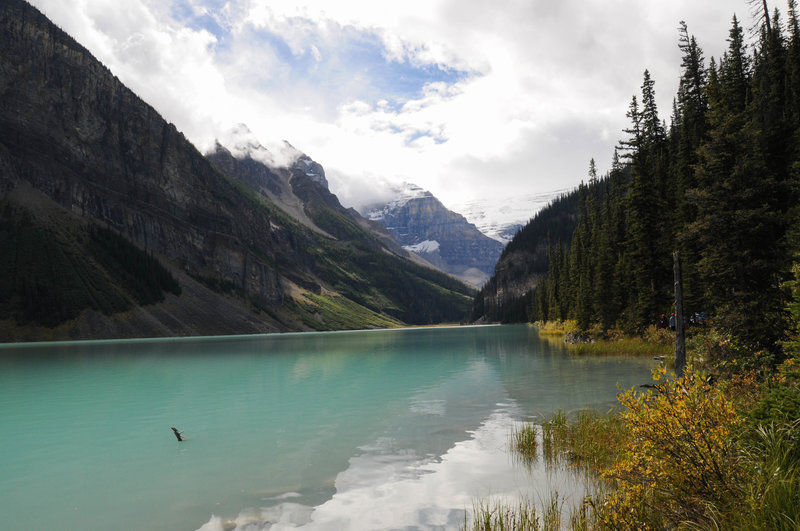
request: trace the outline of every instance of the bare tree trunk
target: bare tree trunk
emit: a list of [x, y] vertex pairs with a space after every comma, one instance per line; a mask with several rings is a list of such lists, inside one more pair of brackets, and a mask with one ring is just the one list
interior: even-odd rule
[[[764, 26], [765, 24], [767, 31], [768, 34], [771, 33], [771, 21], [768, 7], [767, 0], [761, 0], [761, 8], [763, 11]], [[756, 22], [753, 30], [757, 35], [759, 30], [758, 26], [758, 22], [762, 17], [758, 15], [759, 7], [758, 9], [759, 0], [748, 0], [748, 5], [750, 5], [752, 10], [751, 13], [756, 18]]]
[[675, 372], [677, 377], [682, 377], [683, 375], [686, 363], [686, 352], [682, 300], [681, 262], [677, 250], [673, 255], [674, 286], [675, 300]]

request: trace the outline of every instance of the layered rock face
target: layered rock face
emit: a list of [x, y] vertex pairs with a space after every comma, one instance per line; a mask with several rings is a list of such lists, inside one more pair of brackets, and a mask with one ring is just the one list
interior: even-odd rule
[[449, 210], [431, 194], [412, 184], [405, 184], [402, 188], [398, 188], [395, 199], [386, 204], [369, 206], [364, 209], [365, 215], [371, 219], [382, 223], [404, 248], [418, 254], [441, 269], [477, 287], [485, 283], [492, 273], [503, 247], [502, 243], [486, 236], [459, 214]]
[[22, 178], [73, 213], [103, 222], [150, 251], [166, 256], [199, 276], [213, 276], [241, 287], [246, 295], [266, 304], [280, 301], [282, 293], [275, 271], [269, 264], [279, 260], [302, 261], [303, 247], [293, 242], [284, 229], [278, 228], [267, 211], [248, 206], [234, 186], [210, 165], [173, 125], [165, 122], [152, 107], [144, 103], [86, 51], [34, 9], [22, 2], [10, 1], [4, 6], [2, 70], [0, 142], [12, 163], [2, 177], [6, 189]]
[[[257, 312], [252, 320], [268, 324], [262, 330], [309, 328], [304, 306], [290, 302], [300, 287], [313, 293], [337, 293], [340, 288], [355, 293], [375, 292], [373, 297], [356, 302], [368, 312], [382, 313], [389, 308], [399, 319], [435, 320], [445, 315], [458, 315], [466, 299], [466, 291], [444, 304], [450, 308], [441, 313], [419, 313], [384, 291], [378, 280], [365, 274], [353, 280], [336, 266], [337, 259], [368, 260], [371, 253], [392, 260], [385, 268], [408, 274], [412, 281], [426, 275], [389, 250], [355, 220], [345, 221], [317, 199], [332, 202], [321, 165], [299, 153], [289, 171], [304, 192], [293, 189], [291, 195], [300, 202], [286, 210], [268, 198], [286, 193], [286, 179], [263, 164], [250, 168], [258, 176], [249, 182], [229, 175], [230, 168], [216, 168], [175, 128], [125, 86], [81, 46], [23, 0], [5, 0], [0, 6], [0, 202], [5, 208], [34, 203], [33, 196], [39, 194], [82, 224], [97, 224], [111, 229], [165, 263], [188, 283], [198, 280], [197, 290], [209, 289], [217, 294], [194, 298], [224, 308], [218, 297], [233, 297], [238, 307]], [[422, 282], [409, 289], [432, 307], [442, 308], [434, 290], [425, 292]], [[158, 334], [187, 333], [186, 327], [164, 325]], [[212, 333], [238, 333], [236, 326]], [[188, 330], [192, 333], [203, 333], [203, 327]], [[125, 334], [136, 335], [135, 326]], [[250, 325], [240, 331], [255, 331]], [[359, 327], [357, 319], [348, 326]], [[114, 271], [105, 271], [113, 279]]]

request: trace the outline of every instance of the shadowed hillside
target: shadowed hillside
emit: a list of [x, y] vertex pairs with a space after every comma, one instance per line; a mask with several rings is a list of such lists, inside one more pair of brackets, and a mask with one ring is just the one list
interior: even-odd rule
[[[335, 198], [318, 183], [306, 182], [306, 210], [322, 231], [310, 229], [244, 182], [218, 171], [185, 137], [126, 87], [80, 45], [22, 0], [8, 0], [0, 8], [0, 208], [5, 249], [2, 267], [15, 273], [4, 278], [0, 338], [7, 340], [47, 337], [104, 337], [347, 328], [461, 320], [469, 305], [469, 289], [439, 272], [416, 265], [383, 245], [376, 236], [330, 207]], [[151, 325], [137, 324], [142, 311]]]

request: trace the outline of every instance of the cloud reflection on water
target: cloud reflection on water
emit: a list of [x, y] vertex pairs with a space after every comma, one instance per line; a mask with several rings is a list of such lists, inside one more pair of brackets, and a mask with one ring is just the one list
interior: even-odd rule
[[391, 438], [381, 438], [371, 445], [360, 448], [363, 453], [350, 459], [349, 467], [337, 475], [336, 492], [331, 499], [313, 508], [296, 503], [286, 502], [256, 510], [245, 510], [232, 521], [214, 516], [197, 531], [242, 531], [302, 529], [307, 530], [353, 530], [458, 528], [464, 524], [465, 511], [470, 510], [476, 501], [489, 498], [515, 506], [523, 498], [538, 504], [549, 502], [552, 491], [557, 493], [562, 504], [578, 504], [585, 495], [578, 474], [565, 469], [547, 469], [541, 459], [528, 467], [517, 464], [509, 448], [509, 436], [520, 414], [515, 403], [502, 403], [477, 430], [469, 432], [469, 439], [458, 442], [439, 459], [419, 456], [410, 451], [394, 447]]

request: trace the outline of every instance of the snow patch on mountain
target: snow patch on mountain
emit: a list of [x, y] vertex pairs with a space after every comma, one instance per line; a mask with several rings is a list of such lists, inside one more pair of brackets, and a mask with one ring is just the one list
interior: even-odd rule
[[489, 279], [502, 250], [502, 244], [482, 233], [462, 215], [446, 208], [435, 196], [416, 185], [407, 182], [392, 188], [392, 195], [378, 203], [364, 206], [361, 214], [383, 225], [405, 249], [421, 256], [433, 265], [471, 285], [479, 287]]
[[313, 181], [323, 186], [324, 188], [329, 189], [329, 185], [325, 175], [324, 168], [305, 154], [301, 154], [294, 163], [292, 167], [300, 170]]

